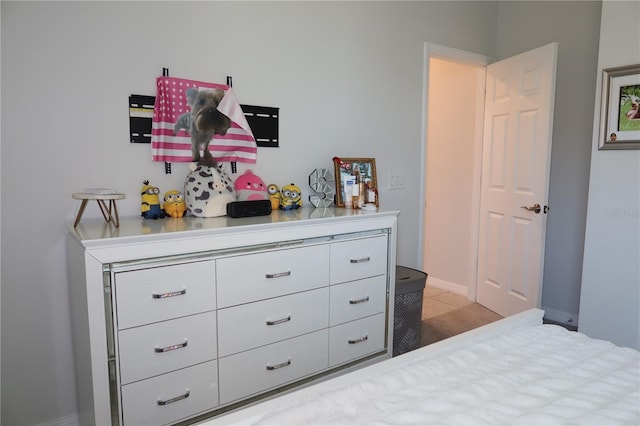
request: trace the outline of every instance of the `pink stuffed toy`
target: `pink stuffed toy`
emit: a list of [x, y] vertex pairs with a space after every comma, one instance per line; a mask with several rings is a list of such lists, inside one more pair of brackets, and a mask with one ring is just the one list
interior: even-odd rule
[[269, 199], [267, 188], [263, 180], [252, 172], [251, 170], [247, 170], [244, 174], [240, 175], [235, 181], [235, 188], [238, 201], [242, 201], [265, 200]]

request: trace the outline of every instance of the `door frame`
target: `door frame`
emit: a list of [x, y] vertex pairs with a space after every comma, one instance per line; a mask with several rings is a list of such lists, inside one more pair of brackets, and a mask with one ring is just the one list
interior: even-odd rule
[[424, 270], [423, 260], [425, 212], [426, 208], [425, 185], [428, 136], [429, 98], [430, 58], [437, 58], [451, 62], [457, 62], [478, 67], [478, 90], [481, 96], [477, 96], [478, 101], [475, 109], [476, 121], [474, 132], [474, 145], [472, 207], [471, 239], [472, 243], [472, 254], [468, 260], [468, 269], [470, 281], [467, 286], [467, 298], [476, 301], [479, 226], [482, 159], [484, 116], [484, 96], [486, 80], [486, 66], [495, 61], [493, 58], [483, 55], [431, 43], [425, 42], [423, 58], [423, 90], [421, 147], [420, 188], [420, 202], [421, 210], [419, 228], [418, 262], [420, 269]]

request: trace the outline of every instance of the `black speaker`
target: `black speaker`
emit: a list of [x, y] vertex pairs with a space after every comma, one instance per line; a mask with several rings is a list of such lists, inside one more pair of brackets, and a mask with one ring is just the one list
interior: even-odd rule
[[252, 201], [243, 201], [231, 202], [226, 205], [227, 216], [234, 218], [269, 215], [272, 210], [270, 200], [254, 200]]

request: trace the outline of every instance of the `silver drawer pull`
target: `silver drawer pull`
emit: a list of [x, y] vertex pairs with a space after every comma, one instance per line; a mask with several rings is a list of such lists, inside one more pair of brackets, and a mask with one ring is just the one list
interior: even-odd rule
[[267, 321], [266, 320], [266, 325], [270, 325], [269, 326], [281, 324], [287, 322], [291, 320], [291, 315], [287, 315], [289, 316], [277, 320]]
[[354, 300], [350, 300], [349, 303], [352, 304], [358, 304], [368, 302], [370, 300], [369, 296], [366, 296], [365, 298]]
[[274, 278], [278, 278], [282, 277], [289, 276], [291, 275], [291, 271], [289, 270], [285, 272], [284, 272], [268, 274], [265, 274], [265, 277], [269, 279]]
[[366, 335], [358, 339], [348, 340], [348, 343], [351, 344], [355, 344], [364, 342], [368, 340], [368, 336]]
[[188, 341], [184, 341], [183, 343], [172, 345], [165, 347], [159, 348], [161, 347], [155, 347], [154, 350], [155, 353], [163, 353], [186, 347], [188, 343]]
[[354, 264], [359, 263], [369, 262], [370, 260], [370, 256], [367, 256], [367, 257], [356, 259], [350, 259], [350, 263]]
[[291, 363], [291, 359], [286, 360], [288, 361], [279, 364], [273, 365], [268, 365], [267, 364], [266, 369], [270, 371], [285, 367], [290, 365]]
[[182, 290], [170, 292], [162, 293], [156, 293], [152, 294], [152, 298], [155, 299], [163, 299], [176, 296], [185, 295], [186, 293], [186, 289], [182, 289]]
[[166, 400], [157, 400], [157, 405], [163, 406], [171, 404], [187, 398], [190, 396], [190, 391], [187, 390], [185, 394]]

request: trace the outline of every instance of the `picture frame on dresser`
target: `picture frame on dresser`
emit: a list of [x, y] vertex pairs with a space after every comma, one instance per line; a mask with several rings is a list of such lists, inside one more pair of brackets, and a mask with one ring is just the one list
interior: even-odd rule
[[602, 93], [600, 117], [599, 150], [640, 149], [640, 64], [604, 69], [602, 73]]
[[[347, 178], [354, 174], [357, 169], [365, 184], [365, 191], [369, 183], [378, 195], [378, 190], [376, 167], [376, 163], [375, 158], [355, 158], [333, 157], [335, 179], [336, 185], [336, 205], [339, 207], [345, 207], [345, 193], [344, 184]], [[377, 208], [379, 205], [379, 198], [377, 194], [374, 203]]]

